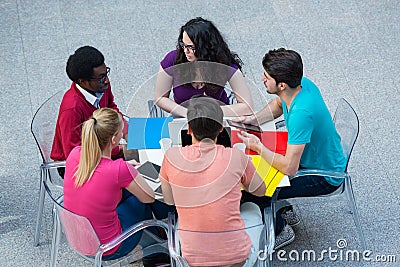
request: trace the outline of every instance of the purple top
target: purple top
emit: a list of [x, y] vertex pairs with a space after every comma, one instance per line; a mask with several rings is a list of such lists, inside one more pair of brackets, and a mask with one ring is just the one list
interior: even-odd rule
[[[226, 92], [222, 86], [215, 86], [217, 90], [209, 91], [206, 86], [202, 88], [198, 89], [187, 83], [183, 84], [177, 81], [176, 75], [177, 75], [171, 67], [175, 66], [175, 61], [178, 51], [174, 50], [168, 53], [160, 63], [161, 67], [169, 74], [174, 77], [173, 82], [173, 89], [174, 99], [177, 104], [181, 104], [183, 102], [188, 100], [192, 97], [196, 95], [203, 94], [209, 96], [222, 102], [229, 105], [229, 100]], [[238, 65], [231, 65], [231, 67], [225, 83], [229, 80], [238, 69]]]

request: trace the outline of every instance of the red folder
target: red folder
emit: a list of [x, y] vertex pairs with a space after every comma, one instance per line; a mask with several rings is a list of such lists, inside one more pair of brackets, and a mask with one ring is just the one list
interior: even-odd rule
[[[278, 153], [284, 155], [286, 154], [287, 143], [288, 139], [288, 133], [285, 131], [269, 131], [257, 132], [249, 131], [249, 133], [253, 134], [259, 137], [264, 146], [276, 153]], [[232, 129], [231, 132], [231, 138], [232, 146], [236, 143], [241, 143], [242, 141], [237, 135], [240, 131], [241, 130]], [[246, 149], [245, 153], [251, 155], [256, 155], [257, 153], [248, 149]]]

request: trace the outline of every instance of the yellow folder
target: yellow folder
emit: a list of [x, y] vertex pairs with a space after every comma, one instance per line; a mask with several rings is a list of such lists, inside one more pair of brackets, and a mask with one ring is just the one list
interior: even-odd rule
[[280, 172], [280, 171], [273, 167], [259, 155], [249, 155], [256, 170], [259, 175], [263, 180], [266, 186], [266, 191], [265, 195], [269, 197], [271, 197], [276, 189], [278, 185], [284, 176], [284, 173]]

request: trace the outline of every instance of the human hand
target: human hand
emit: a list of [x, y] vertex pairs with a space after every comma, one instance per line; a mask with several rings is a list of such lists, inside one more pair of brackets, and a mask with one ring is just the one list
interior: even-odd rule
[[126, 161], [127, 163], [133, 166], [138, 166], [142, 163], [137, 162], [135, 159], [130, 160]]
[[237, 135], [243, 142], [246, 146], [248, 148], [253, 151], [258, 152], [256, 153], [261, 154], [262, 149], [263, 145], [258, 137], [252, 134], [248, 133], [244, 131], [240, 131]]
[[259, 124], [257, 119], [255, 115], [253, 114], [254, 115], [244, 116], [243, 116], [232, 118], [232, 121], [235, 122], [246, 124], [254, 125], [258, 126]]

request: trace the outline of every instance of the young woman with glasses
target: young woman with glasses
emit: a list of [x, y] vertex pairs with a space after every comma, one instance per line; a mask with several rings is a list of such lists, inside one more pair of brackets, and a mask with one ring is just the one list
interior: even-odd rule
[[[206, 20], [200, 17], [197, 17], [189, 21], [181, 27], [176, 50], [170, 51], [160, 63], [160, 69], [157, 77], [155, 102], [159, 107], [177, 117], [186, 117], [186, 109], [182, 103], [188, 100], [195, 95], [206, 95], [227, 104], [222, 107], [225, 116], [235, 116], [247, 114], [252, 114], [253, 102], [248, 88], [241, 70], [242, 66], [242, 62], [237, 54], [230, 51], [221, 34], [211, 21]], [[238, 103], [231, 105], [227, 93], [224, 88], [228, 81]], [[172, 89], [173, 95], [173, 100], [169, 98]]]

